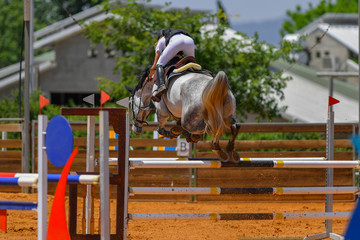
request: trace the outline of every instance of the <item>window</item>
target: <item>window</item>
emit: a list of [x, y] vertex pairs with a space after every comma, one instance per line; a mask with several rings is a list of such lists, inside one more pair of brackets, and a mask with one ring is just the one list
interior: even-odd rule
[[87, 56], [90, 58], [96, 58], [98, 54], [98, 51], [94, 48], [90, 48], [87, 52]]
[[325, 51], [324, 54], [326, 56], [330, 56], [330, 52], [329, 51]]
[[321, 58], [321, 52], [317, 51], [316, 53], [316, 57], [319, 58]]

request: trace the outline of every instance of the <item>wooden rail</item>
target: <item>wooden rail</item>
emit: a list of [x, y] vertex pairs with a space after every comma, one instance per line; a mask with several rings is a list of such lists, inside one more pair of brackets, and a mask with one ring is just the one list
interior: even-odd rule
[[[129, 172], [130, 186], [139, 187], [157, 186], [162, 187], [193, 187], [191, 183], [195, 178], [197, 187], [262, 187], [285, 186], [292, 187], [325, 186], [325, 171], [321, 169], [236, 169], [228, 168], [215, 170], [197, 169], [195, 176], [191, 169], [134, 169]], [[325, 157], [326, 140], [325, 140], [326, 124], [263, 123], [259, 124], [247, 124], [242, 124], [240, 131], [244, 133], [308, 133], [313, 132], [321, 134], [324, 139], [296, 140], [236, 140], [235, 147], [241, 157]], [[156, 139], [140, 137], [130, 139], [130, 146], [134, 149], [130, 151], [130, 157], [177, 157], [176, 151], [153, 151], [151, 147], [156, 146], [176, 147], [177, 139]], [[348, 138], [357, 131], [357, 123], [335, 124], [335, 160], [352, 160], [354, 156], [351, 143]], [[307, 196], [303, 195], [295, 196], [249, 196], [199, 196], [197, 200], [212, 201], [271, 201], [275, 200], [294, 201], [316, 201], [324, 199], [324, 195], [317, 195]], [[75, 137], [74, 146], [79, 146], [80, 150], [71, 171], [85, 172], [86, 138]], [[334, 182], [336, 186], [348, 186], [354, 183], [354, 172], [350, 169], [336, 169]], [[216, 157], [210, 150], [210, 141], [201, 141], [196, 144], [196, 156], [209, 158]], [[151, 195], [147, 196], [136, 196], [130, 198], [133, 200], [178, 200], [189, 201], [189, 196], [162, 196]], [[72, 129], [86, 132], [86, 122], [71, 122]], [[348, 194], [335, 196], [336, 200], [353, 200], [353, 196]], [[156, 123], [151, 123], [144, 127], [144, 131], [152, 131], [157, 128]], [[4, 144], [19, 147], [20, 142], [9, 142], [5, 143], [0, 141], [0, 145]], [[110, 150], [109, 157], [117, 157], [117, 150]], [[110, 146], [117, 146], [117, 140], [110, 138]], [[49, 173], [58, 173], [59, 170], [49, 166]], [[97, 139], [95, 143], [96, 147], [95, 158], [99, 157], [97, 149], [99, 145]], [[219, 142], [222, 147], [226, 147], [227, 141], [223, 140]], [[176, 125], [175, 123], [168, 123], [168, 129]], [[50, 186], [50, 192], [55, 190], [55, 186]], [[116, 169], [112, 169], [112, 173], [116, 173]], [[35, 158], [37, 153], [35, 145], [35, 154]], [[36, 144], [36, 138], [32, 139]]]
[[[7, 133], [6, 139], [0, 139], [0, 172], [22, 172], [22, 163], [23, 159], [22, 146], [23, 146], [22, 137], [23, 124], [21, 119], [3, 119], [2, 117], [0, 125], [0, 133]], [[7, 187], [2, 187], [2, 190], [20, 192], [22, 188], [9, 186]], [[20, 139], [13, 139], [9, 138], [10, 133], [20, 133]], [[2, 123], [5, 121], [11, 123]]]

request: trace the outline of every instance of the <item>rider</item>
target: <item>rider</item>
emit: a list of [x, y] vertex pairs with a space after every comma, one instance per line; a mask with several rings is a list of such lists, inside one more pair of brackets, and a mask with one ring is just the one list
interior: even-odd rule
[[180, 52], [182, 51], [185, 56], [190, 56], [195, 57], [195, 47], [193, 39], [190, 36], [185, 30], [179, 29], [167, 28], [169, 29], [161, 29], [158, 34], [158, 39], [155, 45], [155, 59], [153, 64], [149, 76], [151, 80], [154, 74], [156, 69], [157, 77], [157, 81], [158, 89], [155, 95], [159, 100], [166, 90], [164, 72], [164, 66], [174, 57]]

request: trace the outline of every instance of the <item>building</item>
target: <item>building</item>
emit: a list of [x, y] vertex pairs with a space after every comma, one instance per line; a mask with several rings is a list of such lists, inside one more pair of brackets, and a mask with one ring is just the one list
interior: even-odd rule
[[[295, 56], [300, 62], [318, 70], [335, 71], [358, 71], [358, 66], [353, 60], [358, 59], [359, 45], [358, 20], [358, 14], [327, 13], [322, 16], [294, 34], [289, 34], [284, 37], [284, 39], [292, 41], [300, 41], [305, 50]], [[305, 40], [300, 40], [300, 37], [305, 35]]]
[[[104, 49], [102, 45], [93, 46], [89, 40], [82, 36], [82, 27], [70, 18], [67, 18], [42, 29], [34, 33], [34, 42], [33, 46], [35, 50], [45, 50], [46, 53], [35, 57], [33, 69], [34, 75], [34, 79], [32, 89], [40, 87], [46, 97], [50, 98], [52, 103], [57, 104], [65, 104], [70, 98], [76, 103], [81, 103], [82, 98], [92, 93], [98, 93], [99, 91], [97, 78], [101, 77], [109, 79], [115, 82], [120, 81], [120, 76], [113, 73], [116, 62], [115, 58], [117, 53], [109, 49]], [[0, 70], [0, 96], [5, 96], [13, 89], [17, 88], [19, 79], [19, 64], [15, 64]], [[86, 24], [92, 21], [100, 21], [106, 18], [106, 14], [98, 6], [88, 9], [73, 16], [77, 21]], [[22, 80], [24, 77], [24, 73], [22, 73]]]

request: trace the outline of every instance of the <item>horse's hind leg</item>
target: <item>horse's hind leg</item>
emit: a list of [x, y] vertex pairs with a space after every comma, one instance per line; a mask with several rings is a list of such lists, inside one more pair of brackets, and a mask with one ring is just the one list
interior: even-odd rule
[[221, 162], [229, 162], [230, 159], [229, 154], [222, 150], [219, 143], [219, 137], [216, 139], [214, 138], [211, 144], [211, 148], [214, 153], [218, 156]]
[[229, 162], [230, 158], [228, 154], [229, 153], [224, 152], [221, 148], [219, 144], [219, 142], [212, 142], [211, 146], [212, 150], [219, 158], [221, 162]]
[[235, 140], [239, 132], [240, 128], [240, 124], [236, 122], [237, 121], [233, 118], [231, 118], [231, 123], [230, 127], [231, 131], [231, 136], [229, 141], [226, 147], [226, 151], [228, 155], [229, 155], [232, 162], [237, 163], [240, 161], [240, 157], [238, 153], [234, 150]]

